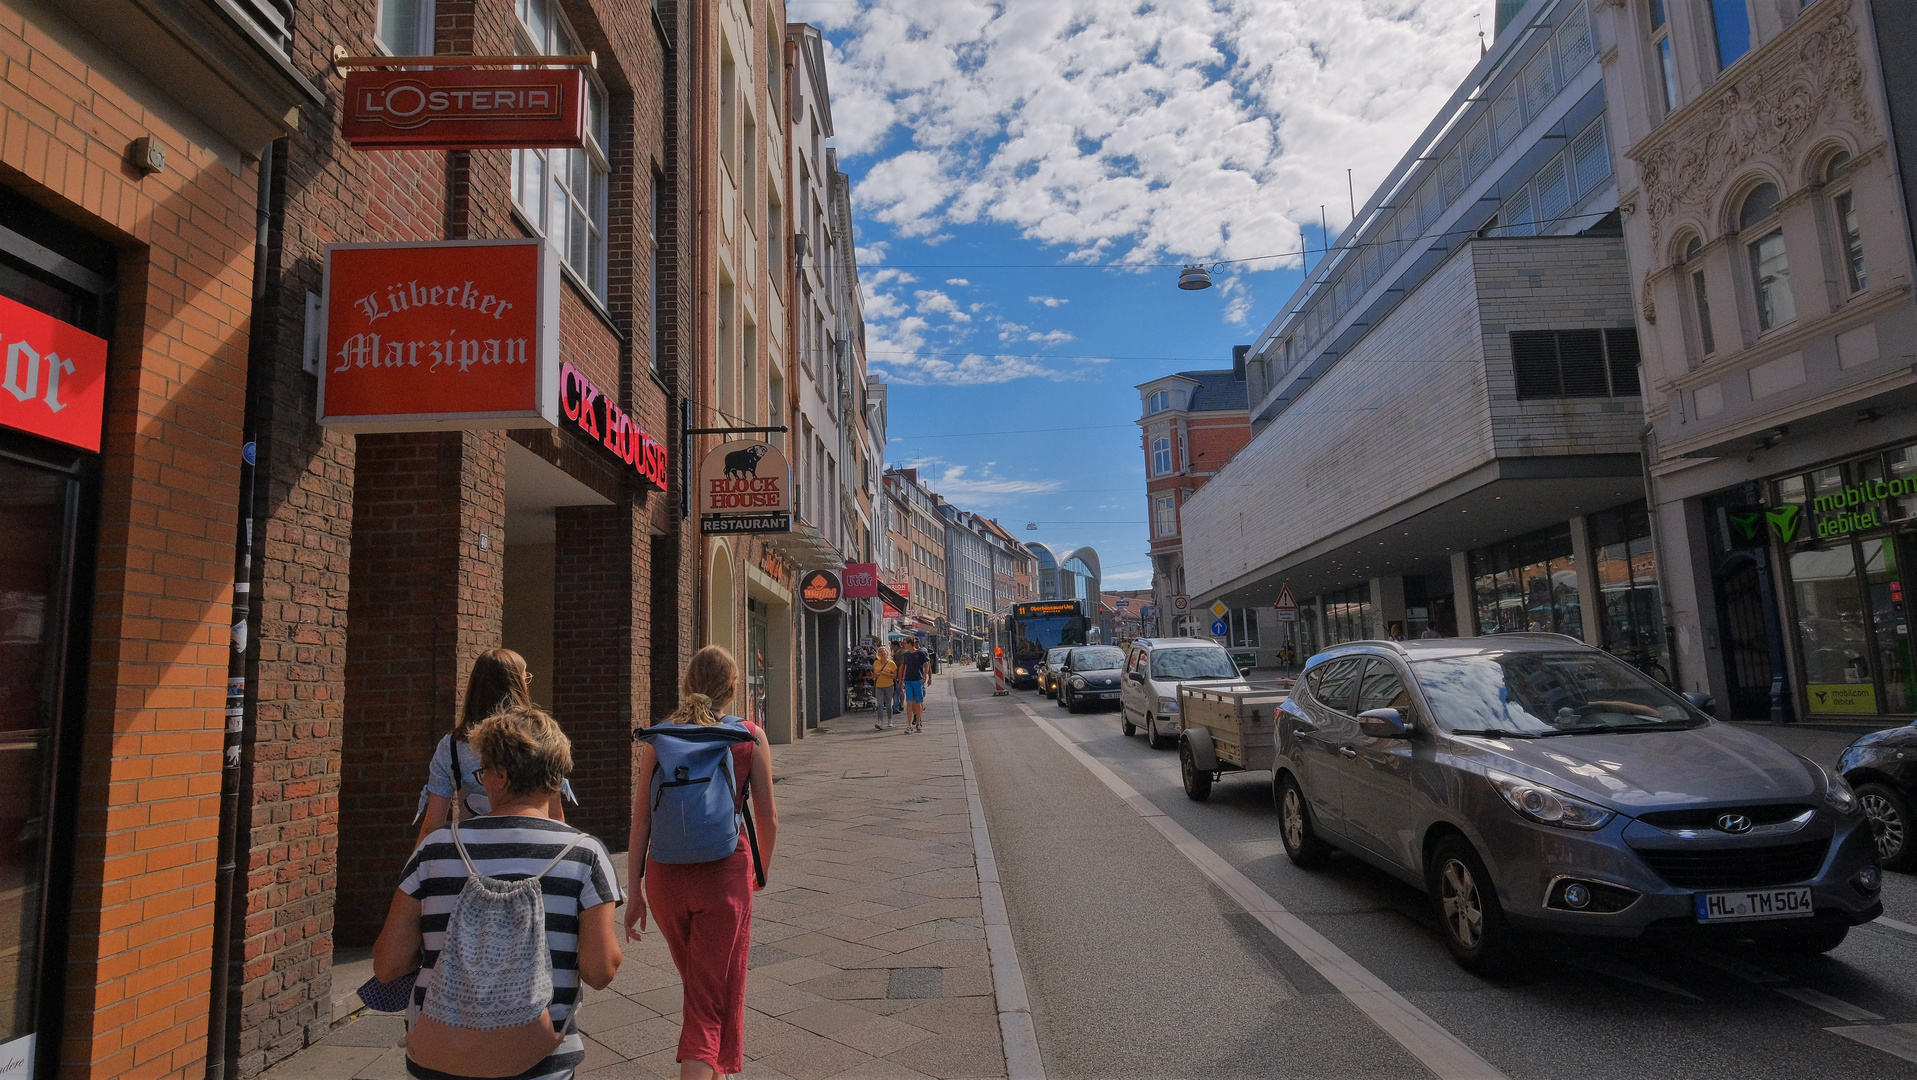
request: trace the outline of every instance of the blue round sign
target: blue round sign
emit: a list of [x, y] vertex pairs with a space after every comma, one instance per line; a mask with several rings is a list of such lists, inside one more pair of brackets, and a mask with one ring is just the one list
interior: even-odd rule
[[1211, 623], [1211, 633], [1216, 636], [1222, 636], [1228, 633], [1229, 628], [1227, 622], [1221, 618]]

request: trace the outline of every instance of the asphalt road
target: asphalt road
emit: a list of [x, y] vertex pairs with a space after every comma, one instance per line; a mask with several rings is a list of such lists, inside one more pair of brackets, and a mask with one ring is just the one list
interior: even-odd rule
[[[1795, 960], [1760, 949], [1553, 943], [1516, 978], [1486, 982], [1453, 965], [1421, 893], [1342, 855], [1321, 871], [1298, 870], [1283, 856], [1266, 773], [1227, 774], [1204, 805], [1188, 801], [1179, 784], [1176, 755], [1121, 735], [1115, 712], [1074, 716], [1027, 690], [992, 699], [990, 677], [965, 673], [955, 683], [1049, 1077], [1399, 1077], [1501, 1075], [1515, 1079], [1917, 1077], [1917, 877], [1887, 874], [1886, 921], [1857, 929], [1830, 956]], [[1848, 735], [1787, 730], [1779, 740], [1824, 761]], [[1386, 1034], [1394, 1015], [1421, 1016], [1464, 1054], [1445, 1058], [1438, 1038]], [[1349, 992], [1357, 975], [1383, 983], [1381, 995]], [[1399, 1014], [1377, 1006], [1382, 998], [1404, 1002]], [[1193, 860], [1213, 860], [1209, 879]], [[1114, 785], [1137, 792], [1129, 805]], [[1259, 889], [1268, 901], [1245, 903]]]

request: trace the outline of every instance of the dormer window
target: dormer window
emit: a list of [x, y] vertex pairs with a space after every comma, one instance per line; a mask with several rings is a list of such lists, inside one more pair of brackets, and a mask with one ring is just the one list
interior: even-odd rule
[[1146, 413], [1149, 415], [1168, 410], [1171, 406], [1169, 390], [1160, 390], [1149, 394]]

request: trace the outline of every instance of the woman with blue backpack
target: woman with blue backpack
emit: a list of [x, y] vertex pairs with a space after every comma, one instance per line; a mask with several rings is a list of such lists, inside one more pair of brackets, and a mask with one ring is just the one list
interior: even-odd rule
[[[769, 744], [759, 726], [722, 711], [735, 695], [739, 679], [738, 664], [726, 649], [709, 645], [694, 654], [683, 678], [680, 707], [663, 721], [634, 732], [642, 747], [629, 848], [629, 901], [624, 922], [628, 939], [638, 941], [650, 917], [666, 943], [683, 983], [683, 1018], [677, 1054], [681, 1080], [701, 1080], [742, 1071], [746, 979], [754, 885], [763, 889], [777, 834]], [[763, 818], [755, 824], [748, 800], [757, 805]]]

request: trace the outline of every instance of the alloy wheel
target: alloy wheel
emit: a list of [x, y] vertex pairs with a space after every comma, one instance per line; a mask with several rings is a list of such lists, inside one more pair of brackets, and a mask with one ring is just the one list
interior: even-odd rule
[[1484, 912], [1478, 885], [1470, 868], [1459, 859], [1450, 859], [1441, 868], [1440, 898], [1447, 928], [1459, 946], [1467, 951], [1476, 948], [1483, 934]]
[[1305, 840], [1305, 821], [1301, 795], [1295, 786], [1287, 786], [1284, 792], [1282, 801], [1281, 824], [1285, 842], [1290, 850], [1298, 850], [1302, 848]]
[[1860, 801], [1872, 827], [1880, 859], [1888, 860], [1897, 857], [1903, 850], [1907, 841], [1906, 830], [1907, 826], [1898, 813], [1898, 808], [1886, 798], [1874, 792], [1867, 792], [1861, 796]]

